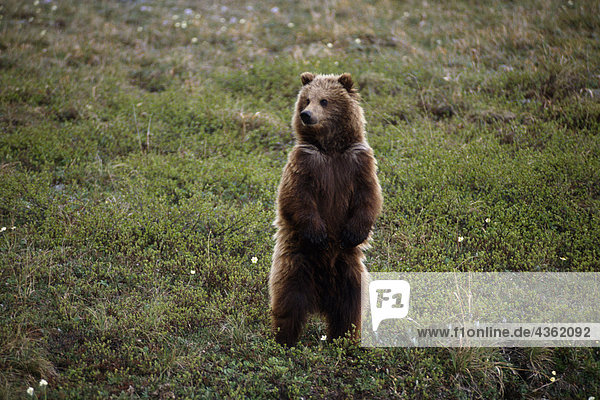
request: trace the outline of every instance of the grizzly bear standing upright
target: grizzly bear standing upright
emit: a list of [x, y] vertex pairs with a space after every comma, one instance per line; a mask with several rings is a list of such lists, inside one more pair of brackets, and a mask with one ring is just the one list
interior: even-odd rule
[[309, 313], [319, 313], [325, 315], [328, 325], [328, 339], [335, 339], [354, 329], [355, 338], [360, 331], [362, 290], [366, 290], [367, 272], [362, 262], [372, 227], [382, 205], [381, 189], [376, 174], [376, 161], [365, 137], [363, 110], [359, 104], [360, 96], [354, 88], [350, 74], [334, 75], [316, 75], [306, 72], [301, 75], [302, 85], [296, 104], [292, 123], [297, 142], [289, 155], [278, 189], [275, 246], [269, 282], [272, 324], [278, 342], [290, 346], [296, 343]]

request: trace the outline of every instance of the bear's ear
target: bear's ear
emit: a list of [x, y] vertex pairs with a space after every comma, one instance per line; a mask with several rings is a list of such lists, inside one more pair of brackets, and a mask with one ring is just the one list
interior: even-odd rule
[[305, 72], [301, 74], [301, 80], [303, 85], [306, 85], [311, 82], [314, 78], [314, 74], [313, 74], [309, 72]]
[[348, 73], [344, 73], [338, 78], [338, 82], [349, 92], [352, 92], [353, 86], [353, 81], [351, 75]]

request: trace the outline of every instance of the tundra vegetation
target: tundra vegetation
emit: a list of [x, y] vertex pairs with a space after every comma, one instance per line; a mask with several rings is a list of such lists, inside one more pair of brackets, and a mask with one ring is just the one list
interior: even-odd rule
[[594, 348], [365, 349], [344, 338], [330, 344], [320, 339], [326, 333], [323, 319], [312, 318], [297, 347], [287, 349], [276, 344], [269, 328], [267, 281], [273, 247], [276, 188], [293, 141], [290, 124], [301, 72], [351, 73], [362, 95], [369, 141], [378, 160], [384, 203], [365, 262], [369, 271], [598, 271], [600, 264], [600, 4], [596, 1], [352, 1], [256, 2], [5, 0], [0, 5], [0, 398], [27, 398], [30, 386], [34, 396], [56, 399], [85, 398], [467, 398], [586, 398], [600, 394], [600, 352]]

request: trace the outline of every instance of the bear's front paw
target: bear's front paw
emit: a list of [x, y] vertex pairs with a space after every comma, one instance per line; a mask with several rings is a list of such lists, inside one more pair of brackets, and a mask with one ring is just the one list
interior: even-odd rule
[[362, 243], [366, 240], [368, 236], [368, 232], [364, 234], [347, 229], [343, 229], [341, 233], [341, 246], [343, 249], [348, 248], [352, 248], [357, 246]]
[[326, 231], [318, 232], [309, 230], [309, 231], [304, 232], [303, 236], [304, 242], [305, 242], [312, 247], [316, 248], [318, 250], [323, 250], [327, 248], [328, 242], [328, 237]]

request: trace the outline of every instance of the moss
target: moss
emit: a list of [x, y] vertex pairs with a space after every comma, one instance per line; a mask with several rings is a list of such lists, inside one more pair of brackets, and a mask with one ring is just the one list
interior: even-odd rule
[[367, 259], [370, 271], [598, 271], [600, 227], [600, 169], [598, 80], [592, 67], [600, 60], [597, 36], [598, 13], [591, 4], [552, 2], [541, 9], [536, 2], [496, 4], [467, 1], [453, 3], [409, 2], [390, 9], [387, 4], [338, 2], [336, 7], [283, 3], [214, 6], [196, 2], [105, 2], [90, 4], [68, 0], [59, 2], [5, 2], [0, 9], [0, 199], [0, 280], [0, 398], [22, 397], [43, 378], [49, 381], [48, 398], [393, 398], [518, 398], [535, 391], [536, 396], [586, 398], [600, 390], [600, 355], [593, 349], [363, 349], [344, 339], [334, 344], [323, 343], [324, 321], [312, 319], [297, 348], [285, 349], [274, 343], [269, 327], [267, 281], [271, 255], [276, 187], [292, 140], [289, 126], [301, 71], [352, 73], [363, 94], [369, 140], [376, 153], [385, 202]]

